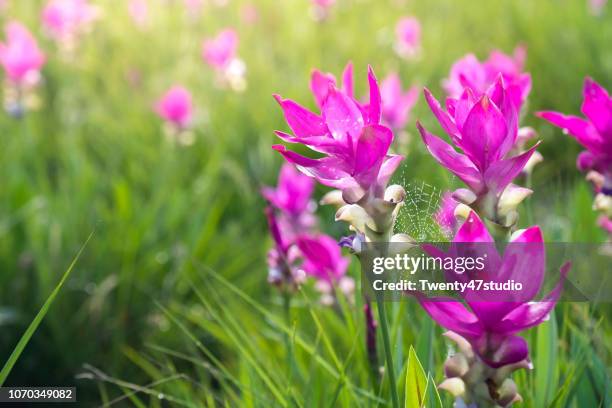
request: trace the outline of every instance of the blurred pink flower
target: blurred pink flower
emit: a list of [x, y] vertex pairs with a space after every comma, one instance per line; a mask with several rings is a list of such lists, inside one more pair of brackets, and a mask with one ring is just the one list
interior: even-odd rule
[[35, 39], [23, 24], [15, 21], [9, 23], [5, 26], [6, 42], [0, 44], [0, 61], [8, 78], [13, 82], [20, 83], [33, 76], [37, 77], [41, 68], [45, 62], [45, 56], [39, 48]]
[[601, 215], [598, 219], [598, 225], [603, 229], [609, 234], [612, 234], [612, 219], [611, 219], [605, 215]]
[[598, 16], [602, 14], [605, 7], [607, 3], [607, 0], [587, 0], [589, 10], [593, 15]]
[[415, 17], [404, 17], [397, 23], [395, 31], [396, 37], [396, 50], [399, 55], [406, 58], [410, 58], [414, 57], [419, 53], [421, 45], [421, 26], [419, 20]]
[[148, 4], [147, 0], [130, 0], [128, 4], [128, 12], [133, 22], [137, 25], [141, 27], [145, 26], [147, 24], [149, 17], [149, 11]]
[[255, 4], [248, 3], [241, 6], [240, 11], [241, 20], [245, 23], [250, 25], [254, 25], [258, 21], [259, 15], [258, 9]]
[[410, 111], [418, 100], [419, 92], [419, 88], [415, 85], [405, 92], [402, 91], [401, 81], [397, 73], [391, 74], [381, 82], [382, 116], [383, 122], [394, 130], [400, 130], [404, 128], [409, 119]]
[[303, 234], [297, 237], [296, 244], [300, 251], [303, 261], [301, 268], [306, 274], [319, 280], [331, 283], [338, 282], [345, 274], [350, 261], [341, 255], [341, 249], [336, 240], [329, 236], [322, 234]]
[[604, 88], [592, 79], [587, 77], [584, 81], [582, 111], [586, 119], [571, 115], [566, 115], [552, 111], [538, 112], [537, 115], [558, 127], [578, 141], [586, 150], [580, 153], [577, 159], [577, 166], [581, 171], [594, 170], [602, 174], [604, 179], [602, 189], [603, 194], [612, 196], [612, 98]]
[[515, 48], [513, 56], [509, 56], [498, 50], [492, 51], [486, 61], [481, 62], [472, 54], [468, 54], [453, 64], [448, 78], [443, 81], [443, 86], [448, 96], [456, 99], [460, 97], [466, 87], [470, 87], [476, 97], [482, 96], [496, 80], [500, 73], [504, 80], [506, 88], [517, 110], [521, 108], [531, 89], [531, 75], [523, 71], [526, 58], [526, 49], [523, 45]]
[[184, 128], [188, 126], [192, 116], [193, 107], [191, 94], [182, 86], [175, 85], [169, 89], [155, 105], [155, 110], [160, 117], [179, 128]]
[[237, 32], [231, 28], [227, 28], [218, 33], [216, 37], [204, 40], [202, 47], [202, 56], [205, 62], [213, 68], [217, 70], [225, 70], [236, 57], [239, 38]]
[[43, 10], [42, 15], [43, 26], [47, 29], [52, 37], [59, 41], [69, 40], [90, 28], [91, 23], [97, 19], [99, 15], [99, 9], [95, 6], [91, 5], [87, 0], [50, 0]]

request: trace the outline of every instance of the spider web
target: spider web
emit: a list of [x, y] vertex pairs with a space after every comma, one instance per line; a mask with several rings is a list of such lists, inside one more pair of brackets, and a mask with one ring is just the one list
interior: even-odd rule
[[395, 230], [398, 232], [406, 233], [419, 242], [430, 242], [447, 240], [434, 218], [434, 214], [438, 209], [440, 204], [442, 191], [438, 188], [423, 181], [418, 181], [405, 182], [401, 183], [406, 191], [406, 198], [403, 206], [399, 212]]

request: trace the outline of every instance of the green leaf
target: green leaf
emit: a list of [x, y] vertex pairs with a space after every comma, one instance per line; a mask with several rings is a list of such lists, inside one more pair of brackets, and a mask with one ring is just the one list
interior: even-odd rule
[[59, 282], [49, 296], [22, 336], [0, 372], [0, 386], [3, 385], [15, 364], [31, 338], [46, 315], [50, 307], [74, 268], [75, 265], [87, 245], [93, 236], [95, 231], [89, 235], [89, 236], [78, 252]]
[[427, 377], [413, 347], [411, 345], [409, 353], [406, 376], [405, 389], [405, 408], [420, 408], [424, 406], [427, 386]]
[[427, 387], [425, 399], [426, 405], [429, 408], [441, 408], [443, 407], [440, 395], [434, 380], [430, 373], [427, 380]]
[[557, 327], [554, 311], [552, 312], [549, 320], [537, 328], [537, 339], [535, 361], [535, 367], [540, 369], [535, 369], [535, 406], [540, 407], [546, 406], [553, 398], [554, 392], [557, 388], [557, 362], [556, 364], [558, 350]]

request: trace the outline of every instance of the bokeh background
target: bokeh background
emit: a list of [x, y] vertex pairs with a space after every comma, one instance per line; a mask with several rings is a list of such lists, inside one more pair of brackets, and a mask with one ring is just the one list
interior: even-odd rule
[[[282, 160], [269, 146], [276, 142], [273, 130], [287, 128], [272, 94], [276, 92], [314, 108], [307, 80], [313, 67], [338, 75], [349, 59], [355, 64], [356, 94], [365, 94], [368, 63], [380, 79], [397, 70], [404, 84], [426, 86], [441, 97], [441, 83], [455, 60], [472, 51], [483, 60], [494, 47], [510, 53], [518, 43], [527, 46], [526, 70], [532, 74], [533, 87], [522, 123], [538, 130], [544, 160], [532, 175], [534, 191], [520, 224], [539, 224], [550, 242], [604, 242], [605, 234], [596, 226], [591, 189], [574, 167], [579, 145], [532, 114], [543, 109], [579, 113], [583, 77], [588, 75], [612, 90], [612, 9], [593, 16], [585, 0], [416, 1], [337, 0], [325, 22], [313, 19], [309, 0], [207, 1], [194, 10], [178, 0], [150, 0], [148, 22], [141, 27], [130, 19], [127, 0], [92, 1], [102, 13], [68, 57], [42, 30], [40, 16], [44, 1], [6, 1], [0, 21], [20, 20], [33, 32], [47, 57], [38, 91], [39, 106], [19, 118], [0, 113], [0, 360], [6, 358], [89, 234], [95, 232], [68, 282], [13, 370], [6, 385], [77, 385], [81, 404], [108, 403], [139, 406], [176, 405], [284, 406], [275, 397], [275, 388], [292, 405], [371, 406], [377, 399], [369, 387], [363, 344], [362, 314], [358, 305], [343, 304], [342, 313], [316, 305], [316, 296], [307, 290], [295, 301], [292, 324], [283, 324], [280, 295], [267, 284], [266, 250], [270, 246], [259, 188], [274, 183]], [[561, 304], [553, 323], [543, 326], [558, 336], [530, 333], [537, 371], [518, 375], [527, 406], [609, 406], [612, 331], [608, 306]], [[411, 139], [399, 152], [407, 155], [398, 182], [415, 185], [427, 183], [430, 195], [460, 185], [424, 151], [413, 124], [417, 118], [438, 134], [443, 134], [421, 97], [406, 129]], [[426, 316], [407, 301], [394, 310], [394, 333], [404, 346], [398, 347], [400, 365], [412, 343], [425, 367], [439, 381], [446, 345]], [[247, 88], [241, 93], [217, 86], [214, 72], [201, 61], [201, 42], [226, 27], [234, 27], [240, 35], [238, 54], [246, 65]], [[196, 110], [192, 127], [195, 143], [183, 147], [168, 139], [152, 105], [174, 83], [190, 89]], [[416, 16], [422, 24], [422, 51], [419, 59], [404, 61], [393, 50], [395, 23], [404, 15]], [[298, 339], [296, 376], [287, 376], [282, 343], [288, 332]], [[338, 238], [345, 227], [333, 224], [333, 209], [319, 209], [322, 228]], [[420, 227], [403, 221], [407, 231], [417, 235]], [[135, 385], [145, 387], [132, 396]]]

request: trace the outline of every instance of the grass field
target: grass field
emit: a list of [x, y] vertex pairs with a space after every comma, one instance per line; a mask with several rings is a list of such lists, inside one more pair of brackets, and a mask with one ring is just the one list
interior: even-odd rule
[[[612, 90], [612, 9], [592, 16], [584, 0], [518, 0], [479, 2], [460, 0], [403, 1], [337, 0], [325, 22], [314, 21], [307, 0], [229, 0], [225, 6], [208, 0], [199, 13], [188, 11], [182, 1], [149, 0], [148, 24], [141, 28], [129, 18], [127, 1], [97, 1], [101, 14], [68, 57], [46, 34], [39, 21], [43, 2], [13, 0], [1, 14], [2, 23], [19, 19], [34, 35], [47, 58], [37, 92], [39, 106], [19, 118], [0, 114], [0, 360], [5, 361], [92, 231], [92, 237], [66, 283], [14, 367], [5, 385], [75, 385], [81, 405], [270, 407], [275, 406], [384, 406], [389, 400], [389, 383], [374, 387], [365, 349], [365, 332], [361, 297], [353, 304], [342, 298], [337, 308], [322, 307], [310, 282], [293, 297], [290, 310], [283, 310], [282, 295], [267, 283], [266, 252], [273, 243], [268, 236], [261, 186], [274, 184], [283, 159], [269, 147], [278, 142], [272, 131], [288, 129], [272, 94], [277, 93], [314, 108], [307, 82], [313, 67], [339, 75], [349, 59], [355, 65], [356, 95], [366, 94], [366, 70], [369, 63], [380, 79], [397, 70], [404, 84], [426, 86], [441, 97], [441, 83], [454, 61], [471, 51], [482, 59], [495, 47], [509, 53], [519, 42], [527, 47], [526, 71], [532, 74], [533, 86], [521, 124], [538, 130], [544, 160], [535, 170], [532, 181], [534, 193], [522, 208], [520, 226], [540, 224], [547, 242], [605, 242], [606, 234], [597, 226], [590, 187], [574, 166], [579, 145], [532, 113], [546, 109], [578, 114], [585, 75]], [[527, 407], [611, 407], [612, 328], [610, 303], [559, 303], [550, 321], [526, 333], [535, 369], [514, 376]], [[387, 306], [400, 398], [404, 396], [407, 367], [411, 347], [431, 381], [441, 382], [448, 344], [437, 327], [412, 299]], [[428, 155], [413, 124], [417, 118], [436, 134], [443, 134], [421, 96], [406, 127], [410, 142], [399, 151], [407, 156], [395, 179], [406, 186], [427, 184], [426, 197], [462, 185]], [[247, 88], [241, 93], [217, 86], [214, 72], [201, 59], [201, 42], [225, 27], [235, 27], [240, 37], [238, 55], [246, 65]], [[194, 96], [193, 144], [185, 147], [169, 140], [152, 106], [164, 91], [176, 83], [185, 86]], [[422, 50], [419, 59], [408, 61], [398, 58], [393, 49], [395, 23], [404, 15], [418, 16], [422, 26]], [[333, 209], [322, 207], [318, 211], [321, 229], [339, 239], [346, 227], [333, 222]], [[401, 213], [400, 224], [413, 236], [422, 230], [405, 212], [435, 210], [415, 202]], [[359, 280], [359, 265], [354, 259], [348, 272]], [[243, 16], [254, 7], [257, 17], [253, 22]], [[451, 406], [451, 396], [442, 393], [442, 406]], [[318, 185], [314, 196], [320, 198], [328, 189]]]

